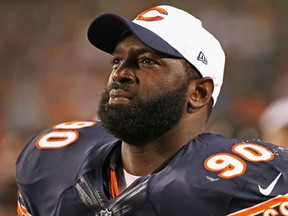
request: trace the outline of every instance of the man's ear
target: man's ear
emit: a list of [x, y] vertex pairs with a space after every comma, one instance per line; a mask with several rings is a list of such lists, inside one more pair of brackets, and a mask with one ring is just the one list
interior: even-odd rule
[[204, 77], [196, 80], [193, 80], [190, 84], [188, 92], [188, 112], [195, 112], [207, 104], [210, 100], [211, 99], [214, 88], [214, 84], [212, 78], [208, 77]]

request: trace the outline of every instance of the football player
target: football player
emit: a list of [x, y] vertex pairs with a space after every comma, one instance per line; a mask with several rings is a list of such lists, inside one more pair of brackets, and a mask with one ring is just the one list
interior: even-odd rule
[[201, 21], [185, 11], [166, 5], [162, 5], [143, 11], [132, 21], [114, 14], [103, 14], [94, 20], [88, 30], [89, 41], [96, 47], [111, 54], [111, 63], [112, 67], [107, 89], [103, 93], [98, 110], [99, 121], [74, 121], [58, 124], [44, 131], [29, 142], [18, 158], [16, 170], [16, 178], [19, 190], [18, 214], [38, 216], [58, 215], [81, 216], [171, 216], [178, 215], [182, 216], [265, 215], [288, 215], [288, 153], [286, 149], [257, 140], [244, 141], [237, 139], [228, 139], [222, 136], [206, 132], [206, 124], [219, 94], [223, 78], [225, 59], [224, 53], [218, 40], [202, 27]]

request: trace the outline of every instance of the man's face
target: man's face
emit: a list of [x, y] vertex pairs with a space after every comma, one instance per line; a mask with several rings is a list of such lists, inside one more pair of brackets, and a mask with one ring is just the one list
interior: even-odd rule
[[181, 118], [186, 107], [186, 95], [189, 82], [184, 67], [183, 60], [164, 57], [164, 56], [154, 51], [142, 43], [134, 36], [128, 36], [121, 41], [116, 47], [112, 55], [111, 64], [112, 62], [112, 72], [109, 79], [108, 87], [102, 96], [98, 110], [98, 114], [104, 127], [108, 129], [113, 135], [130, 144], [135, 145], [143, 145], [148, 142], [160, 137], [175, 126]]

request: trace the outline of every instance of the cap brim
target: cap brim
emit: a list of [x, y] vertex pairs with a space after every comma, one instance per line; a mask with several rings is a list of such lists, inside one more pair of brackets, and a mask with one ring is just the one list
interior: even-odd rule
[[182, 58], [182, 55], [164, 40], [156, 34], [148, 29], [141, 26], [127, 19], [117, 15], [113, 14], [103, 14], [95, 19], [91, 24], [88, 30], [88, 38], [91, 43], [96, 47], [106, 52], [111, 54], [120, 40], [124, 32], [128, 30], [146, 45], [155, 50], [161, 53], [177, 58]]

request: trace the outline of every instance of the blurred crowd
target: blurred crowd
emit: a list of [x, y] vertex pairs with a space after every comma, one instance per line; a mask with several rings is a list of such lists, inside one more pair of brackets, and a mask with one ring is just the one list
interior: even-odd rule
[[66, 0], [32, 1], [0, 0], [0, 16], [1, 22], [0, 45], [0, 114], [1, 118], [0, 125], [0, 216], [16, 215], [16, 196], [17, 190], [14, 179], [14, 172], [16, 159], [24, 145], [35, 135], [40, 131], [50, 126], [64, 121], [90, 119], [95, 117], [99, 97], [106, 84], [110, 71], [109, 56], [90, 45], [86, 36], [87, 27], [96, 15], [106, 12], [112, 12], [120, 14], [131, 19], [144, 9], [161, 4], [169, 4], [186, 10], [202, 20], [204, 26], [219, 39], [226, 53], [226, 65], [224, 83], [222, 90], [222, 94], [219, 98], [209, 124], [209, 131], [223, 134], [228, 137], [238, 137], [242, 139], [256, 138], [265, 140], [283, 146], [288, 145], [287, 137], [288, 131], [288, 60], [288, 0], [268, 0], [264, 1], [250, 0], [183, 0], [173, 1], [149, 0], [145, 1], [81, 0], [70, 1]]

